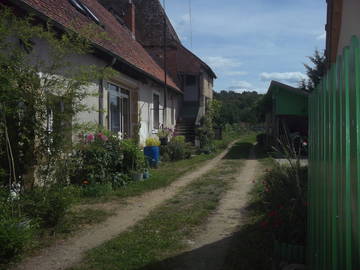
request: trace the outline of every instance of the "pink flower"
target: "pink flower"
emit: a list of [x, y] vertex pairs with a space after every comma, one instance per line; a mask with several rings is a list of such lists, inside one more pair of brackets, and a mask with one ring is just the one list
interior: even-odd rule
[[100, 138], [101, 138], [102, 141], [108, 141], [108, 137], [107, 136], [102, 134]]
[[86, 137], [86, 139], [88, 142], [92, 142], [95, 138], [94, 135], [90, 133], [90, 135], [89, 133]]

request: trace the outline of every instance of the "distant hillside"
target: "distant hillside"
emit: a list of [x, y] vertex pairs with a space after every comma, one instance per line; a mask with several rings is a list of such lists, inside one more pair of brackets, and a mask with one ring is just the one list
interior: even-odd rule
[[220, 115], [220, 122], [224, 124], [228, 123], [231, 124], [242, 122], [253, 123], [259, 122], [259, 114], [257, 105], [264, 95], [258, 93], [254, 91], [245, 91], [241, 93], [237, 93], [233, 91], [224, 91], [219, 92], [214, 92], [214, 98], [222, 103]]

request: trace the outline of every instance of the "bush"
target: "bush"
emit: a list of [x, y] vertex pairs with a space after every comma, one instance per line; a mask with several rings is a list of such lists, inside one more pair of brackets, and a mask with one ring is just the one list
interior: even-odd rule
[[304, 244], [306, 237], [306, 228], [307, 206], [306, 200], [307, 182], [307, 167], [300, 167], [296, 168], [285, 166], [276, 166], [265, 175], [260, 192], [263, 203], [263, 207], [266, 215], [263, 226], [274, 233], [276, 238], [280, 241], [296, 244]]
[[20, 207], [22, 211], [23, 215], [30, 219], [33, 219], [37, 221], [41, 227], [45, 228], [49, 228], [54, 227], [63, 219], [67, 211], [76, 198], [72, 188], [66, 188], [58, 186], [51, 187], [38, 187], [22, 195], [19, 202]]
[[37, 226], [35, 222], [31, 222], [31, 220], [25, 218], [19, 217], [19, 211], [18, 200], [11, 200], [9, 193], [10, 192], [0, 189], [0, 258], [0, 270], [2, 264], [5, 264], [17, 258], [26, 248], [30, 246], [36, 232]]
[[15, 259], [24, 252], [25, 249], [30, 246], [35, 234], [36, 230], [36, 226], [29, 221], [20, 218], [12, 217], [7, 215], [5, 216], [0, 216], [0, 269], [2, 264], [6, 264]]
[[121, 147], [124, 154], [123, 168], [123, 172], [129, 175], [133, 172], [142, 172], [147, 166], [147, 164], [145, 156], [143, 152], [138, 145], [134, 143], [134, 141], [130, 139], [131, 140], [125, 140], [121, 141]]
[[174, 136], [176, 137], [172, 137], [172, 138], [168, 144], [164, 146], [161, 146], [161, 154], [163, 161], [173, 161], [185, 159], [191, 157], [191, 149], [190, 145], [185, 142], [185, 137], [183, 136]]
[[[125, 170], [124, 169], [123, 160], [125, 155], [121, 141], [115, 136], [107, 136], [102, 133], [94, 134], [89, 134], [83, 138], [77, 146], [75, 153], [72, 157], [72, 167], [75, 169], [72, 177], [72, 183], [81, 184], [85, 181], [89, 182], [90, 184], [101, 183], [103, 184], [108, 183], [113, 183], [114, 180], [117, 180], [117, 175]], [[118, 183], [114, 183], [114, 186], [118, 186]]]
[[160, 142], [159, 139], [155, 138], [147, 138], [145, 144], [145, 145], [149, 147], [156, 146], [160, 146]]

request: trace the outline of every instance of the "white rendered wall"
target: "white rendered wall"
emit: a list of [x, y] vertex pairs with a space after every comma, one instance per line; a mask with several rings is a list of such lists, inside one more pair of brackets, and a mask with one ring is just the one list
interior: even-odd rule
[[342, 56], [343, 48], [350, 45], [351, 37], [354, 35], [360, 37], [360, 0], [344, 0], [343, 3], [342, 17], [341, 30], [340, 34], [338, 50], [337, 54]]

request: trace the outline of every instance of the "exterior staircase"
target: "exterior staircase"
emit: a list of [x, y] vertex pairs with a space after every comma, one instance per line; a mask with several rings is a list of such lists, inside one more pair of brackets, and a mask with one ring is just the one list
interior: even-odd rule
[[183, 105], [181, 112], [176, 124], [174, 135], [177, 136], [184, 136], [187, 142], [195, 143], [196, 132], [196, 128], [195, 124], [197, 115], [199, 110], [199, 104], [196, 102], [184, 102]]
[[187, 119], [189, 120], [178, 120], [178, 121], [176, 125], [174, 135], [177, 136], [184, 136], [187, 142], [195, 143], [195, 120]]

